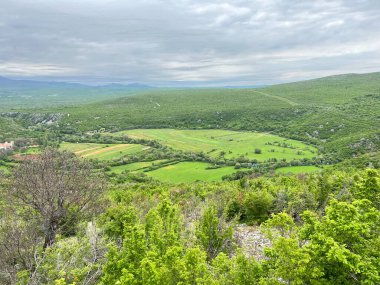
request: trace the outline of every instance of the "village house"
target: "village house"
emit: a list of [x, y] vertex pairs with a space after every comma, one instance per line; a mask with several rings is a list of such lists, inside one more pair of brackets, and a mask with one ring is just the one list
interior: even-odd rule
[[8, 142], [0, 143], [0, 150], [13, 150], [14, 146], [14, 141], [12, 141]]

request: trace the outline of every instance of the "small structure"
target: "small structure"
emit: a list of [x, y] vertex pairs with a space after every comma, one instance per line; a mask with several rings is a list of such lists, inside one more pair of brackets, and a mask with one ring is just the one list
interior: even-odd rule
[[13, 150], [14, 146], [14, 141], [12, 141], [8, 142], [0, 143], [0, 150]]

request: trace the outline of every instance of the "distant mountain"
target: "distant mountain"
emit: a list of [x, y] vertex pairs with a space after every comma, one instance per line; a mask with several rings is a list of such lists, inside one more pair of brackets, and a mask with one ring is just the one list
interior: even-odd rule
[[245, 85], [241, 86], [235, 85], [231, 85], [233, 86], [225, 86], [222, 88], [233, 89], [251, 89], [264, 88], [268, 86], [269, 85]]
[[4, 77], [0, 77], [0, 109], [9, 110], [9, 108], [22, 108], [39, 107], [63, 105], [76, 105], [79, 103], [89, 103], [97, 101], [123, 97], [134, 95], [140, 92], [154, 88], [140, 83], [123, 84], [115, 83], [97, 86], [92, 86], [83, 84], [63, 82], [25, 80], [11, 79]]
[[145, 84], [139, 83], [121, 84], [119, 83], [110, 83], [112, 84], [102, 85], [101, 85], [97, 87], [104, 88], [118, 89], [129, 88], [142, 89], [146, 89], [155, 88], [153, 87]]
[[152, 88], [152, 86], [147, 85], [140, 83], [133, 83], [126, 85], [127, 87], [136, 88]]
[[77, 83], [58, 82], [52, 81], [43, 81], [25, 80], [11, 79], [4, 77], [0, 77], [0, 87], [24, 88], [51, 88], [58, 87], [63, 88], [61, 87], [68, 88], [84, 88], [89, 87], [89, 86]]
[[0, 76], [0, 87], [26, 88], [81, 88], [79, 89], [88, 88], [92, 89], [96, 88], [107, 89], [107, 88], [118, 89], [141, 88], [139, 89], [148, 88], [152, 88], [152, 86], [147, 85], [140, 83], [134, 83], [126, 84], [114, 83], [103, 85], [93, 86], [77, 83], [73, 83], [54, 81], [43, 81], [27, 80], [11, 79], [4, 77]]

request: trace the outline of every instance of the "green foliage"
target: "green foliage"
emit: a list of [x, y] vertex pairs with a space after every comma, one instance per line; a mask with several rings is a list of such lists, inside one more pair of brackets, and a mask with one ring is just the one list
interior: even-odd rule
[[[355, 280], [365, 284], [375, 284], [380, 281], [379, 270], [379, 265], [374, 262], [379, 256], [378, 250], [374, 248], [378, 242], [378, 232], [380, 228], [380, 212], [374, 208], [368, 200], [357, 200], [352, 203], [340, 202], [333, 200], [326, 210], [326, 215], [320, 222], [309, 218], [306, 222], [307, 230], [305, 237], [311, 241], [308, 247], [319, 268], [324, 272], [324, 279], [337, 281], [341, 284], [349, 284]], [[310, 228], [314, 228], [314, 232], [310, 232]]]
[[292, 284], [377, 284], [380, 280], [379, 269], [380, 269], [378, 248], [379, 240], [378, 233], [380, 229], [380, 212], [367, 200], [355, 200], [351, 203], [332, 200], [326, 209], [326, 215], [321, 218], [311, 211], [307, 211], [302, 215], [303, 223], [297, 230], [289, 215], [284, 214], [274, 215], [264, 226], [272, 241], [272, 247], [265, 250], [268, 259], [263, 263], [269, 268], [267, 280], [272, 284], [277, 284], [276, 280], [280, 279]]
[[380, 176], [379, 172], [373, 169], [368, 169], [364, 174], [364, 175], [357, 177], [357, 180], [355, 186], [356, 190], [353, 195], [359, 199], [366, 199], [370, 200], [377, 209], [380, 209]]
[[106, 212], [101, 219], [105, 233], [110, 237], [115, 238], [121, 238], [125, 235], [125, 231], [130, 229], [137, 221], [136, 213], [134, 208], [126, 206], [120, 203], [110, 207], [106, 211]]
[[250, 223], [259, 222], [265, 221], [269, 216], [272, 206], [273, 202], [273, 197], [267, 190], [263, 189], [264, 190], [252, 191], [248, 192], [243, 202], [243, 219]]
[[96, 237], [76, 237], [60, 241], [53, 247], [48, 249], [44, 254], [44, 258], [43, 262], [35, 273], [34, 278], [41, 284], [51, 284], [52, 280], [60, 278], [64, 279], [68, 284], [92, 282], [93, 283], [98, 279], [101, 273], [101, 264], [99, 261], [103, 258], [102, 251], [104, 252], [105, 246], [101, 240], [95, 240]]
[[231, 225], [225, 224], [224, 217], [219, 215], [217, 209], [211, 206], [205, 210], [197, 226], [196, 235], [201, 246], [207, 252], [207, 256], [209, 260], [215, 258], [220, 252], [224, 251], [228, 253], [230, 249], [232, 242], [232, 238], [233, 230]]

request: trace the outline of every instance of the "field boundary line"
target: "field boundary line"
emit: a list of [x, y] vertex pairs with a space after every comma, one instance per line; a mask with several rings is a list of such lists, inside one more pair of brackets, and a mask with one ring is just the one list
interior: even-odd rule
[[110, 150], [114, 150], [115, 149], [124, 147], [129, 146], [131, 145], [129, 144], [121, 144], [117, 145], [108, 147], [104, 147], [93, 152], [88, 153], [83, 155], [83, 157], [87, 157], [90, 156], [104, 153]]
[[263, 95], [271, 98], [274, 98], [287, 103], [291, 105], [292, 106], [296, 106], [300, 104], [298, 103], [297, 103], [286, 98], [274, 95], [269, 94], [261, 91], [253, 90], [252, 91]]

